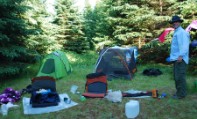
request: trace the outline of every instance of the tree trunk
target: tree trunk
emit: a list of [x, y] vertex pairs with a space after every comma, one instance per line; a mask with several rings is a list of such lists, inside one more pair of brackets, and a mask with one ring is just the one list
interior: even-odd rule
[[160, 10], [160, 15], [164, 14], [161, 12], [163, 12], [162, 8], [162, 4], [163, 4], [162, 0], [159, 0]]

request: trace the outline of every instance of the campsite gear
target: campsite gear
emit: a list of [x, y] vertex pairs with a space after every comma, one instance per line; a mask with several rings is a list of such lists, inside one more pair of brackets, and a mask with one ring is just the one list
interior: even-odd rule
[[122, 91], [122, 96], [125, 97], [136, 97], [149, 96], [155, 98], [157, 98], [159, 94], [158, 95], [158, 90], [154, 89], [153, 90], [147, 91], [143, 91], [131, 90], [123, 92]]
[[166, 28], [161, 34], [158, 38], [158, 40], [162, 43], [165, 41], [165, 37], [172, 31], [174, 31], [174, 28]]
[[192, 23], [191, 22], [189, 26], [186, 27], [188, 28], [184, 29], [188, 32], [192, 29], [197, 29], [197, 20], [193, 20]]
[[7, 104], [2, 104], [1, 107], [1, 112], [3, 116], [6, 116], [8, 113], [8, 109], [6, 105]]
[[2, 92], [4, 93], [0, 94], [0, 104], [6, 104], [10, 102], [14, 103], [15, 102], [19, 101], [21, 97], [21, 93], [19, 91], [15, 90], [12, 88], [7, 88]]
[[157, 98], [158, 96], [158, 90], [154, 89], [150, 92], [152, 92], [152, 96], [153, 98]]
[[166, 60], [166, 62], [170, 63], [171, 61], [170, 62], [170, 57], [167, 57]]
[[16, 105], [15, 105], [10, 102], [6, 103], [8, 104], [2, 104], [1, 107], [0, 113], [1, 112], [3, 116], [6, 116], [7, 115], [10, 108], [15, 108], [20, 106]]
[[56, 92], [56, 79], [52, 78], [54, 77], [46, 76], [39, 76], [41, 77], [36, 77], [32, 78], [31, 82], [32, 80], [32, 87], [31, 85], [32, 91], [39, 91], [41, 89], [49, 89], [53, 92]]
[[80, 94], [79, 90], [78, 92], [77, 90], [76, 94]]
[[80, 96], [80, 100], [83, 101], [87, 100], [86, 99], [84, 96]]
[[26, 88], [21, 90], [21, 95], [25, 94], [26, 93], [31, 93], [32, 91], [32, 85], [30, 83], [27, 87], [26, 85]]
[[43, 107], [54, 106], [59, 105], [57, 104], [61, 101], [60, 100], [59, 96], [57, 92], [50, 92], [46, 94], [38, 93], [35, 91], [34, 91], [31, 96], [30, 103], [31, 105], [32, 103], [32, 107]]
[[70, 104], [71, 103], [71, 99], [66, 97], [65, 96], [64, 101], [65, 103]]
[[113, 91], [106, 93], [108, 94], [104, 97], [106, 98], [110, 101], [115, 102], [121, 102], [122, 100], [122, 93], [119, 89], [119, 91], [115, 91], [111, 92]]
[[[165, 41], [165, 37], [172, 31], [174, 31], [174, 28], [166, 28], [162, 33], [157, 39], [158, 40], [162, 43]], [[195, 29], [197, 29], [197, 20], [193, 20], [190, 24], [191, 25], [188, 25], [186, 29], [185, 30], [185, 31], [190, 32], [190, 30]], [[197, 42], [196, 45], [192, 45], [194, 44], [192, 42], [189, 44], [193, 47], [194, 46], [196, 47], [197, 46]]]
[[47, 89], [38, 89], [40, 90], [36, 91], [36, 93], [45, 94], [47, 94], [51, 92], [51, 90], [49, 89], [45, 90]]
[[164, 98], [168, 95], [166, 93], [162, 93], [158, 98], [161, 98], [159, 99]]
[[193, 40], [190, 44], [191, 47], [197, 47], [197, 40]]
[[162, 74], [162, 72], [158, 69], [152, 68], [147, 69], [143, 70], [143, 75], [150, 76], [157, 76]]
[[132, 53], [133, 51], [134, 57], [135, 64], [137, 62], [138, 52], [138, 48], [135, 46], [131, 47], [129, 49]]
[[107, 91], [107, 79], [105, 74], [101, 72], [99, 73], [91, 73], [87, 75], [86, 74], [87, 81], [86, 79], [85, 89], [85, 93], [82, 94], [83, 96], [91, 98], [102, 98], [106, 95]]
[[57, 103], [61, 101], [60, 100], [58, 93], [56, 91], [56, 79], [52, 78], [54, 77], [45, 76], [42, 76], [38, 77], [32, 78], [32, 89], [30, 101], [30, 104], [32, 104], [32, 107], [41, 107], [54, 106], [59, 104]]
[[43, 89], [50, 89], [52, 91], [56, 91], [56, 85], [55, 80], [57, 80], [52, 77], [48, 76], [41, 76], [39, 77], [35, 77], [31, 79], [31, 83], [33, 83], [29, 85], [24, 89], [22, 89], [21, 93], [23, 94], [28, 93], [32, 93], [33, 91], [37, 91]]
[[[137, 49], [136, 47], [126, 48], [119, 47], [115, 46], [117, 47], [112, 47], [107, 49], [101, 53], [97, 61], [95, 68], [95, 72], [102, 72], [106, 74], [107, 75], [107, 79], [110, 80], [114, 78], [118, 78], [131, 79], [133, 78], [134, 74], [137, 70], [136, 66], [136, 62], [135, 58], [136, 57], [137, 57]], [[135, 57], [134, 56], [135, 55], [136, 55]]]
[[110, 90], [107, 90], [107, 94], [108, 93], [112, 92], [112, 89], [108, 89]]
[[79, 104], [73, 101], [72, 100], [70, 104], [65, 103], [63, 99], [63, 98], [67, 97], [65, 98], [69, 98], [69, 96], [68, 95], [64, 93], [65, 94], [59, 94], [60, 99], [61, 99], [57, 106], [53, 106], [45, 107], [35, 108], [30, 105], [30, 98], [26, 97], [23, 97], [22, 101], [23, 107], [23, 111], [25, 115], [40, 114], [47, 113], [49, 114], [51, 112], [56, 112], [61, 110], [70, 108]]
[[175, 22], [181, 22], [182, 24], [183, 21], [180, 17], [175, 15], [175, 16], [172, 17], [171, 21], [168, 22], [171, 24], [173, 24]]
[[133, 118], [137, 117], [139, 115], [140, 109], [139, 102], [136, 100], [131, 100], [125, 104], [125, 113], [126, 117], [130, 119]]
[[60, 51], [57, 51], [53, 52], [46, 56], [44, 59], [40, 69], [37, 75], [37, 77], [40, 76], [50, 76], [56, 79], [60, 79], [64, 77], [68, 74], [72, 72], [72, 68], [70, 64], [69, 63], [68, 59], [64, 52]]
[[72, 85], [70, 91], [71, 92], [74, 94], [75, 94], [78, 88], [78, 86], [74, 85]]

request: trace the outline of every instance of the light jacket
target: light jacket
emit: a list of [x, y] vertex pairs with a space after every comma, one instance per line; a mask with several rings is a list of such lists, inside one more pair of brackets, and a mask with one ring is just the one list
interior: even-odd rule
[[184, 30], [180, 25], [177, 29], [175, 29], [172, 40], [171, 46], [170, 59], [172, 61], [176, 61], [180, 55], [181, 56], [187, 65], [189, 62], [189, 47], [190, 37], [189, 33]]

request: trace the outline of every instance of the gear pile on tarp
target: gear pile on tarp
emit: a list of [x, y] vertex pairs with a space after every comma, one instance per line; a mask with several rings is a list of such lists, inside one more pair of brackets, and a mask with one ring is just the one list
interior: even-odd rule
[[1, 95], [0, 93], [0, 104], [7, 104], [9, 102], [13, 103], [19, 101], [21, 97], [21, 95], [20, 91], [15, 90], [12, 88], [6, 88], [2, 93]]

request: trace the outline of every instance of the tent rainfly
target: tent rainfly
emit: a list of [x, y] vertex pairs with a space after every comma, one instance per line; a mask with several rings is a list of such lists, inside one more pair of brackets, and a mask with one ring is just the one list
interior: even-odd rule
[[42, 64], [40, 69], [37, 75], [37, 77], [40, 76], [50, 76], [56, 79], [59, 79], [64, 77], [68, 74], [72, 72], [72, 68], [69, 62], [67, 57], [64, 52], [60, 51], [55, 51], [45, 57]]
[[106, 48], [103, 52], [102, 50], [96, 64], [95, 71], [96, 72], [102, 72], [106, 74], [108, 80], [113, 78], [117, 78], [132, 79], [134, 75], [134, 74], [137, 70], [136, 65], [136, 61], [137, 49], [136, 47], [126, 48], [119, 47], [115, 46], [117, 47]]

